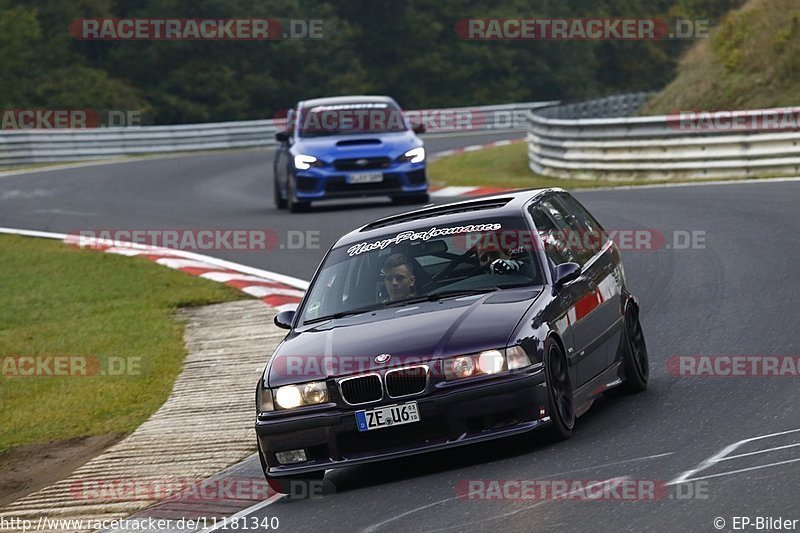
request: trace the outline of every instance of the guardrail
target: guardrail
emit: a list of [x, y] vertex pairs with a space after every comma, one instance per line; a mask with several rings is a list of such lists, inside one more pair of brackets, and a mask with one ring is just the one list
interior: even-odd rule
[[[280, 121], [262, 120], [167, 126], [143, 126], [85, 129], [0, 131], [0, 167], [28, 164], [100, 159], [125, 156], [207, 150], [274, 146], [277, 127], [282, 127]], [[424, 137], [472, 134], [481, 131], [525, 131], [528, 111], [551, 105], [555, 102], [529, 102], [488, 106], [409, 111], [411, 118], [419, 118], [431, 130]]]
[[527, 134], [529, 166], [536, 173], [554, 177], [573, 179], [639, 180], [694, 179], [800, 173], [800, 130], [790, 120], [788, 128], [771, 128], [767, 126], [785, 124], [785, 117], [800, 117], [800, 108], [789, 108], [698, 114], [689, 111], [673, 115], [603, 118], [587, 118], [613, 112], [614, 106], [620, 113], [631, 114], [646, 99], [646, 94], [616, 96], [617, 103], [613, 105], [610, 99], [553, 107], [529, 113]]

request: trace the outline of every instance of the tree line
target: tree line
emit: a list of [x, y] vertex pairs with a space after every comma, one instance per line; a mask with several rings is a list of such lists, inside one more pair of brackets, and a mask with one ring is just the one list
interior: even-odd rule
[[[462, 39], [453, 28], [459, 20], [473, 17], [528, 18], [706, 18], [717, 21], [743, 0], [363, 0], [344, 0], [333, 3], [307, 0], [59, 0], [0, 0], [0, 107], [4, 109], [36, 108], [137, 110], [151, 116], [154, 123], [167, 124], [269, 118], [300, 99], [339, 94], [389, 94], [410, 109], [556, 99], [573, 100], [621, 92], [660, 89], [672, 79], [679, 57], [692, 45], [691, 40], [603, 41], [474, 41]], [[246, 41], [160, 40], [77, 40], [68, 29], [73, 20], [87, 18], [254, 18], [321, 21], [321, 38]]]

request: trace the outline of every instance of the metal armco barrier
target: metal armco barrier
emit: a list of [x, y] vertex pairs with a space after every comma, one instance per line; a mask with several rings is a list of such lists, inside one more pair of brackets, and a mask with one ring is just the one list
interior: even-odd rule
[[[757, 110], [735, 112], [736, 118], [724, 113], [701, 113], [694, 121], [690, 111], [673, 115], [631, 117], [619, 116], [632, 114], [645, 101], [647, 94], [637, 93], [576, 104], [560, 105], [529, 113], [527, 137], [529, 164], [532, 171], [549, 176], [574, 179], [639, 180], [696, 179], [792, 174], [800, 173], [800, 129], [791, 126], [791, 117], [800, 117], [800, 108]], [[611, 118], [597, 118], [617, 112], [618, 116]], [[784, 130], [776, 127], [783, 122]], [[785, 118], [790, 118], [787, 129]]]
[[[0, 167], [28, 164], [100, 159], [134, 155], [168, 153], [237, 148], [268, 147], [275, 145], [276, 122], [271, 120], [260, 120], [168, 126], [141, 126], [87, 129], [9, 130], [0, 131]], [[528, 111], [555, 104], [552, 102], [530, 102], [488, 106], [407, 111], [411, 120], [424, 122], [430, 131], [423, 136], [442, 136], [472, 134], [483, 131], [525, 131]]]

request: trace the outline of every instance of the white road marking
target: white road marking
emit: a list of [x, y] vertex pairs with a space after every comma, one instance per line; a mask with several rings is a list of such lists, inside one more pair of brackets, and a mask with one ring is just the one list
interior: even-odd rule
[[452, 497], [421, 506], [399, 514], [381, 522], [375, 523], [362, 530], [363, 533], [371, 533], [388, 524], [396, 521], [405, 517], [426, 509], [437, 506], [450, 501], [456, 500], [457, 496]]
[[[688, 479], [692, 476], [715, 465], [726, 457], [735, 450], [744, 444], [768, 438], [794, 433], [800, 432], [800, 429], [794, 429], [770, 434], [753, 437], [736, 442], [725, 447], [720, 452], [705, 460], [696, 467], [685, 472], [666, 484], [671, 485], [683, 483], [687, 481], [693, 481], [697, 479], [705, 479], [709, 477], [716, 477], [717, 475], [698, 478]], [[725, 475], [738, 472], [731, 472], [722, 474]], [[765, 465], [765, 467], [774, 465]], [[744, 469], [743, 472], [749, 469]]]
[[[268, 271], [197, 253], [180, 250], [154, 247], [132, 243], [125, 243], [125, 247], [129, 247], [144, 250], [152, 254], [162, 254], [200, 261], [213, 265], [213, 269], [226, 269], [262, 277], [279, 283], [283, 283], [301, 290], [306, 290], [310, 284], [308, 281], [274, 272]], [[0, 233], [61, 240], [71, 244], [75, 244], [79, 236], [42, 231], [0, 227]], [[96, 244], [112, 246], [118, 243], [98, 239]]]
[[33, 191], [17, 190], [8, 190], [0, 192], [0, 200], [17, 200], [34, 198], [52, 196], [55, 194], [50, 191], [38, 189], [31, 190]]
[[197, 268], [213, 270], [216, 268], [209, 263], [195, 260], [185, 259], [165, 258], [156, 260], [156, 263], [173, 269], [188, 268]]
[[607, 463], [576, 469], [540, 476], [544, 478], [585, 471], [611, 466], [615, 466], [628, 463], [648, 460], [672, 455], [676, 452], [667, 452], [653, 455], [630, 459]]
[[[529, 511], [535, 508], [556, 500], [541, 500], [533, 504], [504, 513], [493, 515], [483, 519], [475, 521], [471, 521], [466, 524], [457, 524], [443, 528], [428, 530], [428, 533], [431, 533], [450, 530], [456, 528], [460, 528], [468, 524], [470, 525], [497, 520], [518, 514], [525, 511]], [[628, 475], [595, 482], [570, 492], [565, 497], [565, 499], [579, 491], [583, 491], [588, 490], [596, 486], [614, 483], [618, 483], [629, 479]]]
[[104, 251], [108, 253], [126, 256], [136, 256], [146, 254], [146, 252], [140, 250], [136, 250], [127, 248], [118, 248], [110, 248]]
[[[361, 531], [364, 533], [371, 533], [388, 524], [429, 508], [437, 506], [447, 502], [453, 501], [459, 498], [455, 496], [450, 498], [444, 499], [409, 510], [385, 520], [371, 525]], [[548, 478], [569, 473], [573, 473], [611, 466], [619, 465], [633, 462], [642, 461], [673, 455], [676, 452], [667, 452], [658, 454], [640, 457], [607, 463], [551, 474], [539, 476], [541, 478]], [[599, 481], [584, 488], [590, 488], [598, 484], [629, 479], [628, 477], [617, 477], [603, 481]], [[534, 507], [535, 506], [529, 506], [516, 512]], [[491, 517], [485, 520], [492, 520], [497, 517]], [[546, 503], [546, 501], [536, 502], [539, 504]], [[573, 491], [567, 495], [570, 495], [576, 491]], [[497, 515], [501, 517], [506, 515]]]
[[292, 289], [288, 288], [284, 289], [255, 285], [240, 288], [241, 291], [258, 298], [262, 298], [268, 296], [278, 295], [287, 296], [293, 296], [301, 299], [304, 296], [304, 292], [296, 289]]
[[[11, 177], [28, 174], [76, 169], [87, 167], [126, 164], [140, 162], [144, 162], [161, 159], [171, 159], [187, 157], [192, 157], [204, 155], [220, 155], [220, 150], [189, 151], [162, 154], [145, 154], [133, 156], [116, 156], [100, 159], [76, 162], [66, 162], [54, 164], [46, 166], [37, 166], [15, 170], [0, 172], [0, 178]], [[253, 147], [251, 148], [240, 148], [241, 151], [262, 151], [270, 152], [274, 151], [275, 147]]]
[[777, 462], [764, 465], [759, 465], [727, 472], [725, 472], [704, 476], [696, 477], [687, 481], [696, 481], [725, 476], [750, 471], [797, 462], [800, 462], [800, 458], [796, 458], [794, 459]]
[[62, 209], [58, 208], [53, 209], [38, 209], [33, 211], [34, 213], [39, 214], [50, 214], [71, 216], [80, 217], [97, 217], [102, 215], [94, 212], [71, 210]]
[[197, 532], [199, 533], [210, 533], [222, 529], [223, 527], [227, 530], [232, 520], [241, 518], [270, 505], [286, 496], [283, 494], [276, 494], [271, 497], [252, 506], [242, 510], [226, 518], [226, 521], [217, 522], [215, 525]]
[[750, 452], [733, 456], [724, 457], [719, 461], [725, 461], [759, 454], [800, 446], [800, 442], [795, 444], [792, 444], [783, 446]]
[[217, 271], [213, 272], [208, 272], [200, 275], [200, 277], [214, 281], [220, 282], [237, 281], [271, 282], [272, 280], [261, 277], [231, 272], [224, 272]]

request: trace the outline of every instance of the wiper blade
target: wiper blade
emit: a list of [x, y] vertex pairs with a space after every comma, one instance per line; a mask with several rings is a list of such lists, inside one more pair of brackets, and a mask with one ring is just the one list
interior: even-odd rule
[[537, 283], [527, 282], [520, 282], [518, 283], [513, 283], [497, 285], [496, 287], [500, 289], [518, 288], [523, 287], [530, 287], [537, 286]]
[[375, 310], [381, 308], [378, 306], [370, 306], [351, 310], [339, 312], [329, 315], [314, 318], [303, 321], [303, 325], [315, 323], [329, 320], [343, 318], [348, 316], [352, 316], [364, 313]]
[[429, 301], [436, 301], [444, 298], [466, 296], [480, 294], [497, 291], [500, 288], [495, 286], [476, 289], [462, 289], [446, 291], [442, 291], [426, 295], [389, 303], [388, 306], [404, 305]]
[[356, 315], [385, 308], [430, 301], [435, 301], [447, 298], [488, 293], [497, 291], [508, 286], [492, 286], [476, 289], [462, 289], [446, 291], [441, 291], [436, 293], [420, 296], [379, 305], [369, 306], [352, 310], [339, 312], [329, 315], [314, 318], [303, 321], [303, 325], [309, 324]]

